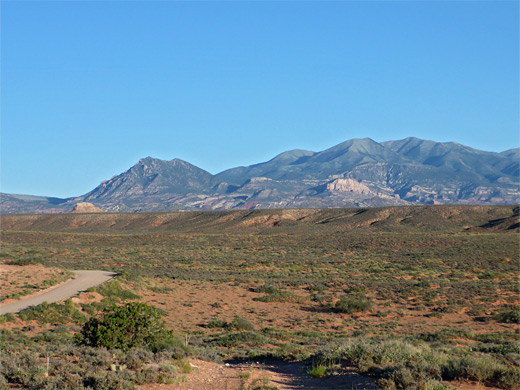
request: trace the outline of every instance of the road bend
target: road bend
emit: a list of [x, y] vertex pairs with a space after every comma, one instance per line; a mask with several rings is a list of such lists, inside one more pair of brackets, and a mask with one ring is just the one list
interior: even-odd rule
[[76, 274], [76, 278], [69, 281], [64, 284], [44, 290], [36, 295], [14, 302], [8, 304], [0, 305], [0, 315], [11, 313], [16, 313], [28, 307], [38, 305], [44, 302], [51, 303], [65, 300], [74, 296], [79, 293], [87, 290], [88, 288], [97, 286], [113, 278], [117, 274], [112, 272], [93, 270], [77, 270], [79, 271], [72, 271]]

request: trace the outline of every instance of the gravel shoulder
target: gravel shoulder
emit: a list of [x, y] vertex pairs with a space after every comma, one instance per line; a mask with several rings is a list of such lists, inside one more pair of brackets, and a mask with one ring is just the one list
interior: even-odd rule
[[42, 291], [37, 294], [9, 304], [0, 305], [0, 314], [16, 313], [28, 307], [37, 305], [45, 302], [49, 303], [56, 302], [68, 299], [81, 292], [85, 291], [89, 288], [99, 285], [113, 278], [116, 274], [112, 272], [103, 271], [77, 270], [79, 271], [72, 271], [76, 274], [76, 278], [65, 283]]

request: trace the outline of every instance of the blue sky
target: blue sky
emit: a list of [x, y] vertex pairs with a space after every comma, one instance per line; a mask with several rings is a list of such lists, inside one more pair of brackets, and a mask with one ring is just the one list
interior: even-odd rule
[[379, 142], [412, 136], [439, 141], [455, 141], [481, 150], [500, 151], [519, 146], [519, 80], [518, 3], [514, 1], [248, 2], [113, 1], [109, 2], [29, 2], [1, 1], [1, 192], [67, 197], [83, 194], [147, 156], [165, 159], [181, 158], [214, 174], [230, 167], [263, 162], [288, 149], [322, 150], [351, 138], [369, 137]]

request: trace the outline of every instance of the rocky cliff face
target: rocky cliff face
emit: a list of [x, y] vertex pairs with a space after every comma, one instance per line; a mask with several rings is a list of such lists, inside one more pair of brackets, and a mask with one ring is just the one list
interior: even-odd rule
[[97, 207], [90, 203], [86, 202], [78, 202], [71, 212], [74, 213], [99, 213], [104, 211], [98, 207]]
[[141, 211], [244, 209], [267, 208], [363, 207], [420, 204], [520, 204], [519, 149], [513, 149], [500, 153], [485, 152], [454, 143], [440, 143], [413, 138], [379, 143], [367, 138], [347, 141], [321, 152], [298, 150], [285, 152], [264, 163], [234, 168], [214, 175], [179, 159], [165, 161], [147, 157], [126, 171], [104, 182], [87, 194], [71, 199], [62, 199], [2, 194], [1, 213], [49, 212], [68, 212], [79, 202], [89, 202], [108, 211], [136, 212]]
[[326, 188], [328, 191], [345, 192], [349, 192], [358, 194], [363, 196], [367, 196], [373, 192], [365, 185], [355, 180], [347, 178], [348, 179], [336, 179], [331, 181], [326, 184]]

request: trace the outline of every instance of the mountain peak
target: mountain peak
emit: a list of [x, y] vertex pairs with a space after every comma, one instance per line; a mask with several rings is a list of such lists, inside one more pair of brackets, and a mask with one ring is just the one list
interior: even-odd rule
[[293, 149], [295, 150], [290, 150], [279, 154], [267, 162], [282, 161], [294, 161], [299, 159], [299, 158], [311, 156], [315, 154], [314, 152], [306, 150], [298, 149]]
[[165, 163], [178, 162], [187, 163], [187, 162], [183, 160], [178, 158], [174, 158], [170, 160], [165, 160], [157, 158], [152, 157], [150, 156], [146, 156], [148, 157], [141, 158], [138, 162], [138, 163], [149, 162], [161, 162]]
[[377, 142], [370, 138], [351, 139], [319, 152], [297, 149], [286, 151], [265, 162], [224, 171], [215, 176], [181, 159], [163, 160], [147, 156], [124, 172], [104, 182], [86, 195], [58, 201], [47, 198], [30, 199], [4, 195], [1, 204], [3, 212], [19, 212], [25, 210], [52, 212], [71, 209], [77, 202], [91, 202], [108, 211], [163, 211], [179, 209], [195, 209], [210, 210], [240, 208], [273, 208], [354, 207], [414, 204], [472, 203], [477, 204], [518, 203], [520, 198], [519, 181], [519, 148], [497, 153], [480, 151], [454, 142], [437, 142], [409, 137], [402, 140]]
[[364, 152], [373, 151], [375, 147], [375, 149], [380, 149], [383, 147], [378, 143], [372, 139], [367, 137], [368, 138], [363, 138], [353, 139], [345, 141], [326, 150], [319, 153], [331, 152], [344, 151], [348, 151], [355, 152], [353, 151]]
[[134, 165], [140, 164], [153, 162], [158, 161], [164, 161], [159, 159], [149, 156], [146, 157], [142, 158], [135, 164]]

